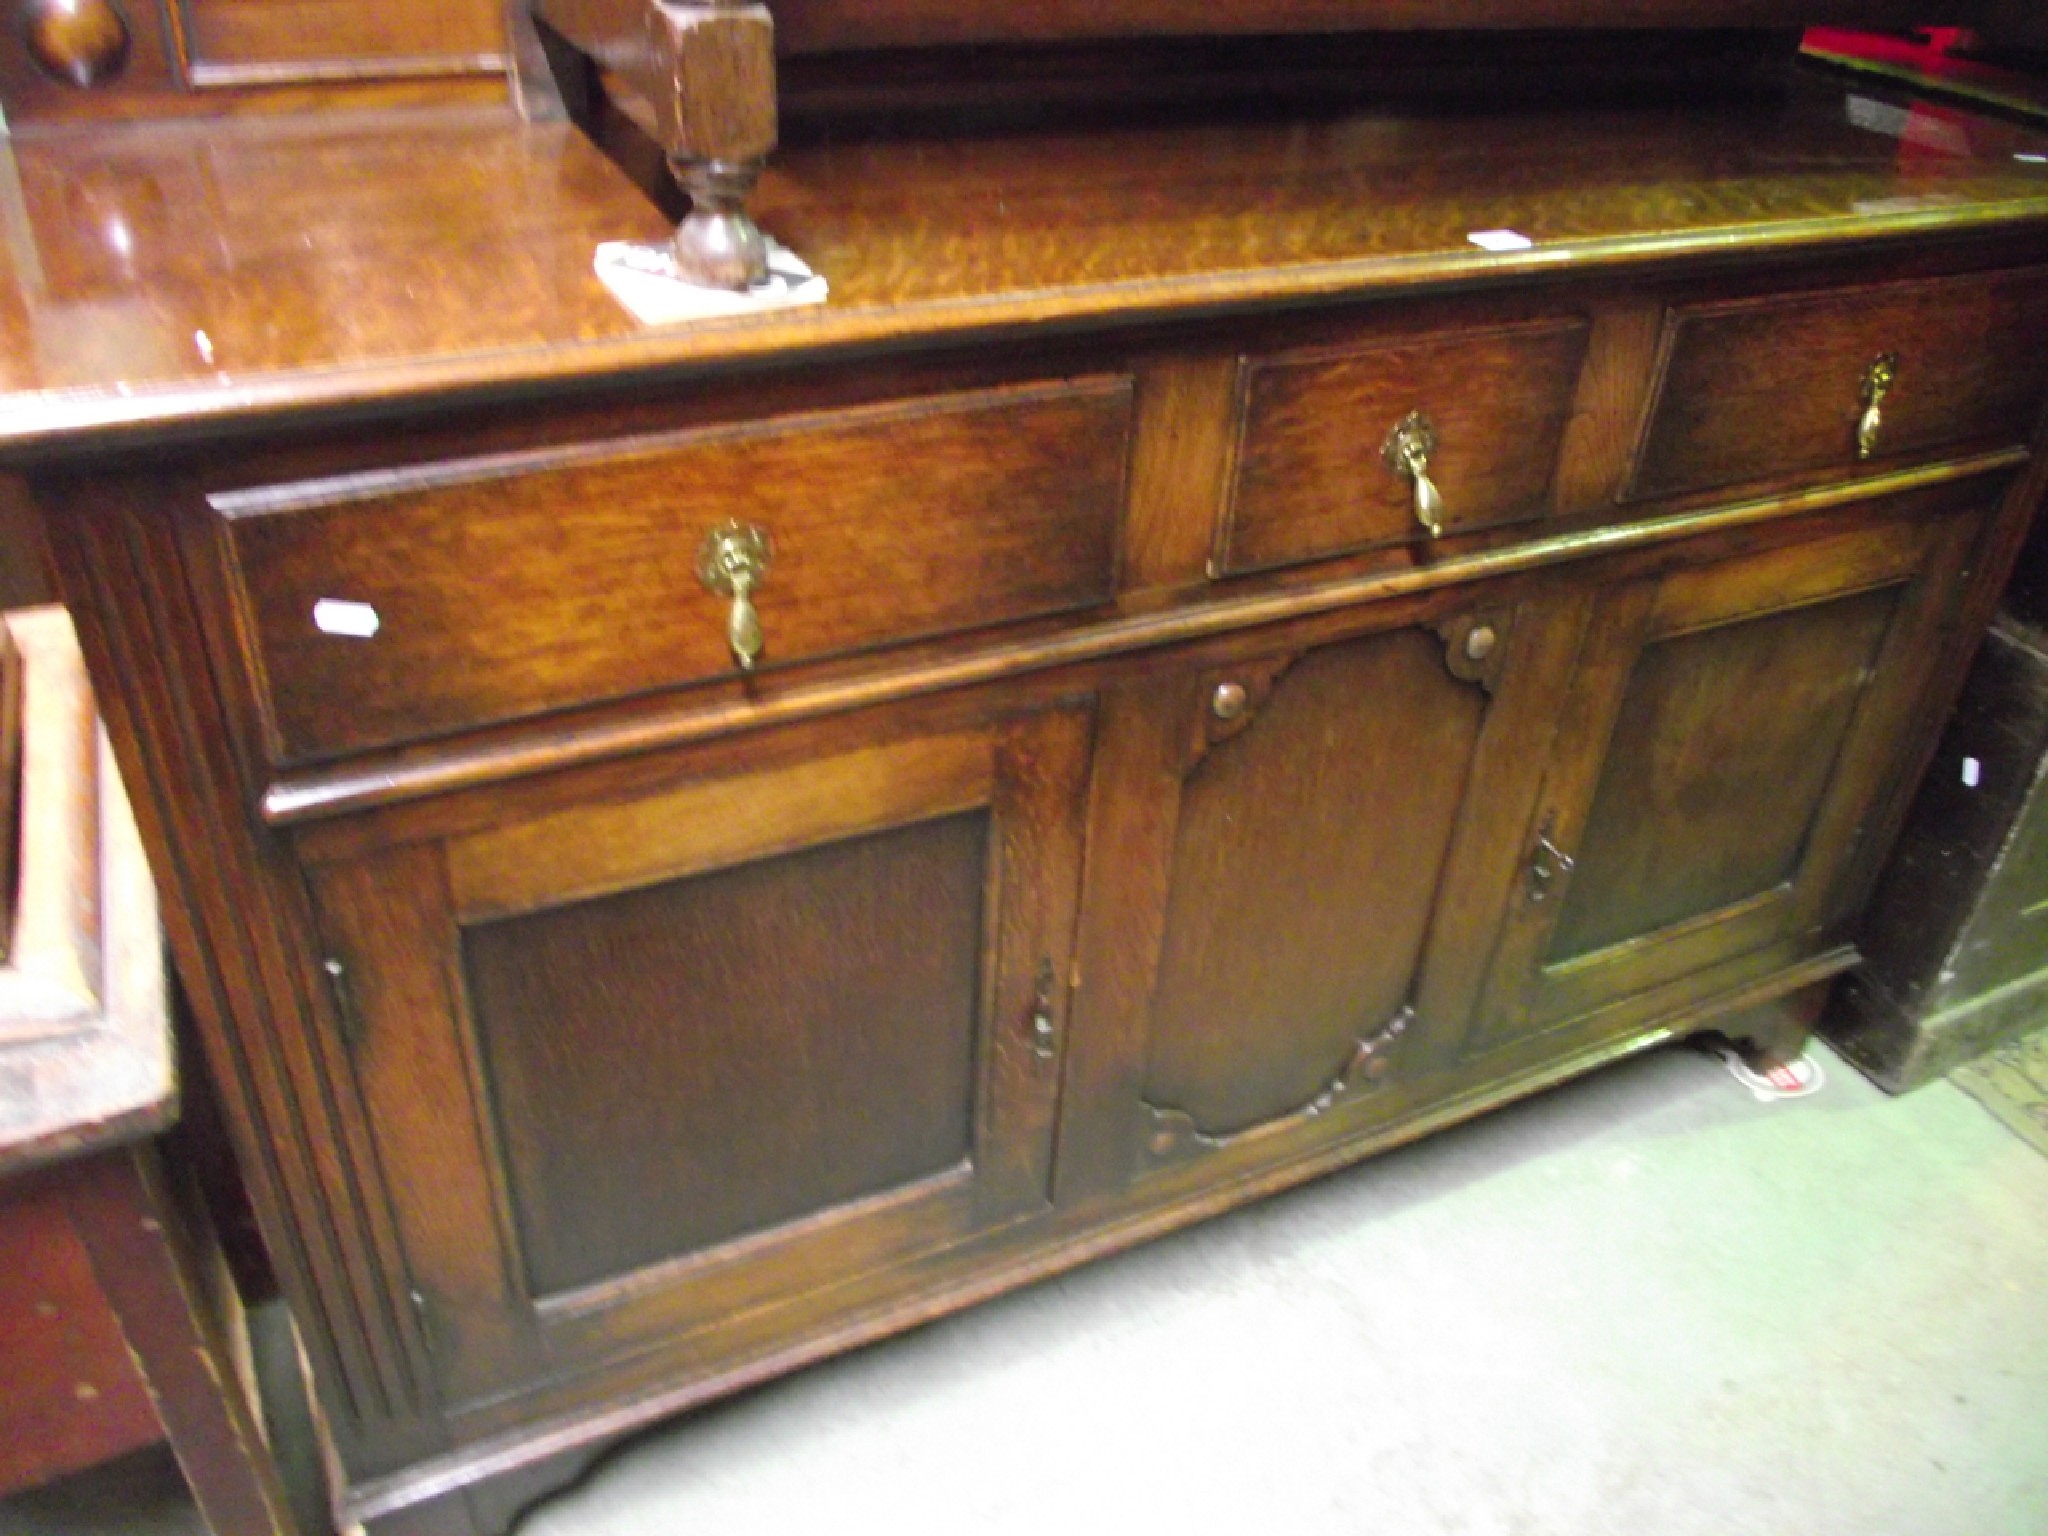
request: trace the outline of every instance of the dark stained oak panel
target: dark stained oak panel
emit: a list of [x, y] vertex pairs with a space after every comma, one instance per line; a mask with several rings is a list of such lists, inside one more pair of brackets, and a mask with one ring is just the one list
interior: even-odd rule
[[[278, 759], [290, 761], [379, 745], [734, 672], [726, 641], [727, 603], [699, 583], [698, 544], [713, 526], [733, 517], [768, 530], [772, 564], [754, 596], [766, 637], [762, 667], [1099, 603], [1113, 591], [1131, 398], [1128, 379], [1097, 378], [993, 390], [669, 435], [215, 494]], [[378, 616], [372, 638], [322, 632], [313, 616], [321, 599], [367, 604]]]
[[1301, 1108], [1344, 1069], [1359, 1039], [1382, 1028], [1407, 1002], [1484, 710], [1482, 691], [1449, 676], [1441, 643], [1427, 632], [1403, 631], [1311, 652], [1281, 675], [1268, 699], [1240, 733], [1216, 744], [1193, 770], [1182, 801], [1151, 1022], [1145, 1100], [1186, 1113], [1204, 1135], [1226, 1135]]
[[970, 1152], [988, 814], [972, 812], [466, 930], [463, 945], [475, 1029], [486, 1061], [529, 1280], [537, 1293], [565, 1292], [958, 1166]]
[[1872, 466], [1955, 449], [2022, 444], [2032, 435], [2048, 384], [2048, 269], [2028, 269], [1679, 306], [1668, 316], [1659, 376], [1629, 494], [1640, 499], [1829, 469], [1854, 470], [1865, 372], [1881, 354], [1897, 356], [1896, 379], [1883, 401]]
[[1800, 540], [1726, 544], [1710, 559], [1597, 589], [1543, 774], [1543, 786], [1523, 831], [1514, 892], [1491, 959], [1467, 1055], [1573, 1028], [1623, 1028], [1728, 968], [1773, 967], [1844, 944], [1858, 884], [1915, 768], [1915, 733], [1929, 726], [1924, 690], [1946, 647], [1955, 596], [1983, 529], [1988, 487], [1965, 484], [1871, 502], [1807, 525]]
[[1644, 650], [1624, 697], [1550, 952], [1556, 961], [1574, 957], [1757, 896], [1791, 879], [1899, 599], [1898, 587], [1668, 638]]
[[1418, 410], [1433, 426], [1439, 445], [1428, 468], [1445, 501], [1443, 525], [1446, 534], [1539, 517], [1546, 511], [1557, 456], [1589, 330], [1585, 319], [1567, 318], [1477, 331], [1426, 336], [1247, 362], [1237, 480], [1215, 562], [1220, 572], [1233, 572], [1427, 538], [1413, 512], [1411, 483], [1387, 466], [1381, 449], [1391, 429]]

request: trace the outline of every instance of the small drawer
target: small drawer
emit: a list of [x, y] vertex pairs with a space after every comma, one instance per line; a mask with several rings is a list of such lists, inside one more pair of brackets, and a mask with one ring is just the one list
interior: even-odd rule
[[733, 673], [728, 601], [699, 577], [699, 552], [710, 531], [731, 519], [766, 531], [770, 562], [754, 593], [766, 667], [1100, 604], [1113, 594], [1133, 390], [1126, 376], [1061, 381], [212, 494], [273, 757], [281, 763], [364, 749]]
[[[1676, 306], [1666, 314], [1656, 379], [1626, 499], [1642, 500], [1781, 478], [1802, 478], [1965, 450], [2010, 447], [2030, 440], [2048, 383], [2048, 269], [2034, 268]], [[1880, 383], [1879, 360], [1888, 374], [1867, 432], [1863, 420]]]
[[1414, 477], [1388, 460], [1388, 441], [1401, 425], [1412, 420], [1430, 444], [1423, 473], [1440, 497], [1439, 527], [1448, 535], [1543, 517], [1548, 509], [1552, 478], [1587, 342], [1588, 322], [1571, 317], [1249, 359], [1243, 364], [1235, 472], [1211, 564], [1221, 575], [1432, 539], [1423, 522]]

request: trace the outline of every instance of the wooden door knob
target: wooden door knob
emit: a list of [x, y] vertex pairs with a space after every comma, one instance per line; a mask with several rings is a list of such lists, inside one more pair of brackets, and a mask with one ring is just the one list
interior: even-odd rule
[[131, 38], [127, 20], [110, 0], [27, 0], [22, 12], [22, 32], [31, 58], [44, 72], [54, 78], [84, 89], [119, 75], [128, 60]]

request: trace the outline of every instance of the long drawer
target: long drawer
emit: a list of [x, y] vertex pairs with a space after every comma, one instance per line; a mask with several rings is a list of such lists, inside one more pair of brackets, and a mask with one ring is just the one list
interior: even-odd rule
[[2021, 269], [1675, 305], [1666, 316], [1656, 379], [1625, 499], [1647, 499], [1791, 477], [1826, 476], [1969, 449], [2011, 447], [2030, 439], [2048, 383], [2048, 269]]
[[759, 616], [762, 668], [1091, 606], [1113, 593], [1133, 394], [1128, 378], [1103, 374], [687, 431], [213, 493], [272, 759], [304, 761], [735, 673], [730, 596], [708, 588], [699, 571], [707, 536], [728, 523], [759, 532], [767, 562], [749, 595]]

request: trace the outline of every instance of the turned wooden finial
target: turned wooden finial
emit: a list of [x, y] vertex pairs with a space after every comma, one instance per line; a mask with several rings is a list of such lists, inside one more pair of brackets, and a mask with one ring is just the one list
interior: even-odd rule
[[741, 290], [766, 276], [766, 241], [746, 210], [745, 201], [777, 141], [777, 102], [773, 22], [766, 4], [708, 0], [649, 0], [648, 17], [654, 56], [661, 61], [667, 77], [655, 103], [660, 116], [661, 139], [672, 172], [691, 200], [691, 210], [675, 232], [672, 249], [679, 268], [688, 279], [709, 286]]
[[31, 0], [20, 9], [20, 26], [30, 56], [42, 70], [53, 77], [84, 89], [120, 74], [128, 59], [131, 41], [127, 21], [110, 0]]

